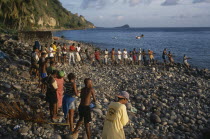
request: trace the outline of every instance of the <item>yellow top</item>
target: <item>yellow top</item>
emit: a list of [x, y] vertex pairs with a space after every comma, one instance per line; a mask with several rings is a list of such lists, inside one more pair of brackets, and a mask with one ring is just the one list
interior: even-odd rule
[[108, 110], [104, 124], [102, 136], [102, 139], [125, 139], [125, 135], [124, 133], [123, 126], [124, 126], [128, 123], [129, 119], [127, 113], [126, 107], [125, 105], [118, 102], [112, 102], [109, 106]]
[[149, 51], [151, 52], [148, 52], [150, 59], [154, 59], [153, 52], [154, 51]]
[[54, 53], [52, 54], [55, 54], [57, 50], [57, 48], [55, 44], [52, 44], [52, 46]]

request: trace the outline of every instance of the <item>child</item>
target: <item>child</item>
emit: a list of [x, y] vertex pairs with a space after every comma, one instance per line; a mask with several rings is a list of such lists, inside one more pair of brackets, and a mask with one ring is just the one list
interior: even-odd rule
[[45, 79], [44, 81], [47, 87], [46, 98], [46, 102], [50, 103], [49, 104], [50, 111], [50, 115], [52, 120], [57, 119], [58, 119], [57, 114], [57, 96], [56, 92], [58, 87], [57, 82], [55, 79], [57, 76], [57, 71], [55, 70], [53, 70], [51, 74], [46, 78]]
[[[80, 95], [79, 94], [79, 91], [77, 90], [76, 83], [76, 77], [73, 73], [69, 73], [71, 74], [68, 74], [68, 80], [70, 80], [66, 82], [64, 86], [65, 86], [65, 91], [63, 99], [63, 107], [64, 117], [65, 119], [66, 117], [67, 121], [69, 120], [70, 125], [70, 129], [72, 133], [73, 131], [73, 127], [74, 129], [73, 125], [74, 117], [74, 111], [76, 108], [75, 104], [76, 96]], [[68, 120], [67, 118], [67, 114], [68, 115], [68, 119], [69, 118]]]
[[82, 123], [82, 122], [84, 118], [84, 121], [87, 137], [89, 139], [91, 138], [90, 123], [92, 121], [91, 116], [90, 103], [91, 105], [91, 96], [96, 104], [95, 91], [93, 88], [92, 80], [88, 78], [87, 78], [84, 80], [85, 86], [81, 91], [81, 101], [79, 107], [79, 114], [80, 118], [73, 133], [73, 136], [76, 136], [77, 133], [79, 128]]
[[45, 57], [46, 57], [46, 53], [42, 52], [41, 55], [41, 56], [38, 63], [39, 63], [40, 72], [39, 85], [40, 83], [41, 85], [41, 93], [44, 93], [45, 87], [45, 86], [42, 82], [42, 85], [41, 82], [43, 79], [47, 77], [47, 73], [46, 68], [47, 61]]

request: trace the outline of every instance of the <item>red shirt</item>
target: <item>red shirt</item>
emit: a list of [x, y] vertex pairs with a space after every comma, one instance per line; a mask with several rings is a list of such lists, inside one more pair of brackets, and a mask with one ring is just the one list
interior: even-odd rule
[[73, 46], [71, 46], [69, 47], [70, 51], [75, 51], [75, 47]]
[[97, 52], [95, 52], [95, 59], [99, 60], [100, 58], [100, 54], [97, 50]]

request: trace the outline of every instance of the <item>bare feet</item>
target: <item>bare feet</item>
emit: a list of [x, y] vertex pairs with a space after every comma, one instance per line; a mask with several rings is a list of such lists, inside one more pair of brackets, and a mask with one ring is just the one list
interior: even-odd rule
[[79, 131], [75, 132], [73, 132], [72, 136], [71, 134], [72, 139], [78, 139]]
[[52, 120], [56, 120], [60, 118], [56, 116], [54, 116], [53, 115]]
[[72, 133], [72, 135], [75, 135], [79, 133], [79, 131], [78, 130], [74, 130]]

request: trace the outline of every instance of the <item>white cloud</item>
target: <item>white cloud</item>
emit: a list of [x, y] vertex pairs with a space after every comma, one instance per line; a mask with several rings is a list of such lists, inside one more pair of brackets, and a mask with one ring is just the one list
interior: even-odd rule
[[124, 19], [124, 16], [117, 16], [117, 20], [121, 20]]
[[124, 16], [122, 15], [113, 15], [114, 19], [121, 20], [125, 19], [124, 18]]
[[138, 5], [141, 1], [142, 0], [129, 0], [129, 2], [130, 6], [134, 6]]
[[101, 15], [98, 16], [99, 19], [103, 19], [104, 17]]

